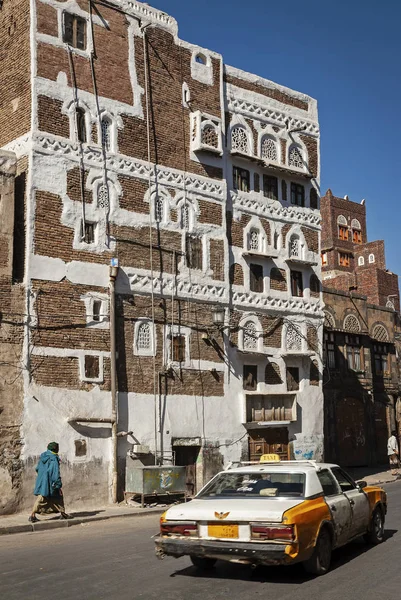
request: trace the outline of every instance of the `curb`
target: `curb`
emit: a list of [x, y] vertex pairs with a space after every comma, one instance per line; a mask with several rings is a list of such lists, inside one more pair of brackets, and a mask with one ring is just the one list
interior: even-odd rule
[[30, 533], [70, 527], [82, 524], [119, 518], [143, 517], [149, 515], [160, 515], [167, 509], [165, 508], [157, 508], [149, 509], [145, 512], [137, 512], [118, 514], [93, 516], [91, 517], [77, 517], [70, 520], [50, 521], [46, 521], [30, 524], [3, 526], [0, 525], [0, 536], [18, 533]]

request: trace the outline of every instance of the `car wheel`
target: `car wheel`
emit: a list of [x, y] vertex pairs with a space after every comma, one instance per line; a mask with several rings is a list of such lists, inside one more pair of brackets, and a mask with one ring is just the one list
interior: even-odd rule
[[216, 559], [209, 558], [205, 558], [191, 555], [190, 557], [192, 564], [200, 570], [208, 570], [213, 568], [216, 562]]
[[307, 572], [319, 576], [327, 573], [330, 567], [332, 550], [332, 542], [330, 533], [326, 527], [320, 531], [312, 556], [308, 560], [304, 562], [304, 567]]
[[384, 539], [384, 523], [385, 521], [383, 512], [380, 508], [376, 508], [373, 513], [368, 533], [364, 535], [364, 538], [367, 543], [375, 545], [382, 543]]

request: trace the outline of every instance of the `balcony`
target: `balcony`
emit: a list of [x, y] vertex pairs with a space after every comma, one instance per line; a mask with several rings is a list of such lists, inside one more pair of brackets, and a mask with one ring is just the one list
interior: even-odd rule
[[221, 157], [223, 153], [222, 144], [222, 140], [221, 119], [207, 114], [200, 111], [196, 111], [190, 114], [190, 130], [191, 134], [190, 141], [190, 148], [193, 153], [202, 152], [210, 153]]
[[279, 254], [278, 250], [271, 247], [268, 247], [265, 251], [248, 249], [243, 251], [243, 256], [246, 258], [250, 258], [250, 259], [254, 258], [261, 259], [273, 259], [278, 258]]
[[253, 393], [246, 392], [246, 425], [251, 428], [286, 425], [297, 420], [297, 412], [296, 393], [268, 394]]
[[311, 173], [304, 171], [300, 169], [292, 168], [286, 165], [279, 165], [279, 164], [266, 161], [260, 159], [263, 167], [269, 170], [285, 176], [292, 177], [296, 177], [305, 179], [309, 180], [313, 178], [313, 176]]

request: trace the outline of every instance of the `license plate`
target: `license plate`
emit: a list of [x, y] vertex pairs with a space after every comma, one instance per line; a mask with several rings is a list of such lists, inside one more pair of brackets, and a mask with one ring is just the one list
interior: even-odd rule
[[238, 525], [236, 524], [215, 525], [209, 524], [208, 527], [208, 536], [210, 537], [231, 539], [238, 538], [239, 534]]

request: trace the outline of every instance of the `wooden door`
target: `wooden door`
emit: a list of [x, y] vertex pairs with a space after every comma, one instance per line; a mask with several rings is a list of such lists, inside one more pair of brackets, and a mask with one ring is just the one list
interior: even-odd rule
[[289, 454], [288, 429], [284, 427], [279, 427], [275, 428], [272, 428], [249, 430], [249, 461], [259, 461], [261, 456], [264, 454], [278, 454], [281, 460], [288, 460]]
[[196, 446], [174, 446], [173, 449], [175, 453], [175, 466], [186, 466], [186, 491], [188, 495], [193, 496], [196, 492], [196, 462], [200, 448]]
[[368, 451], [366, 431], [366, 420], [365, 407], [363, 401], [355, 398], [343, 398], [337, 403], [336, 410], [336, 430], [337, 452], [337, 462], [342, 466], [354, 467], [355, 466], [366, 466], [368, 463]]

